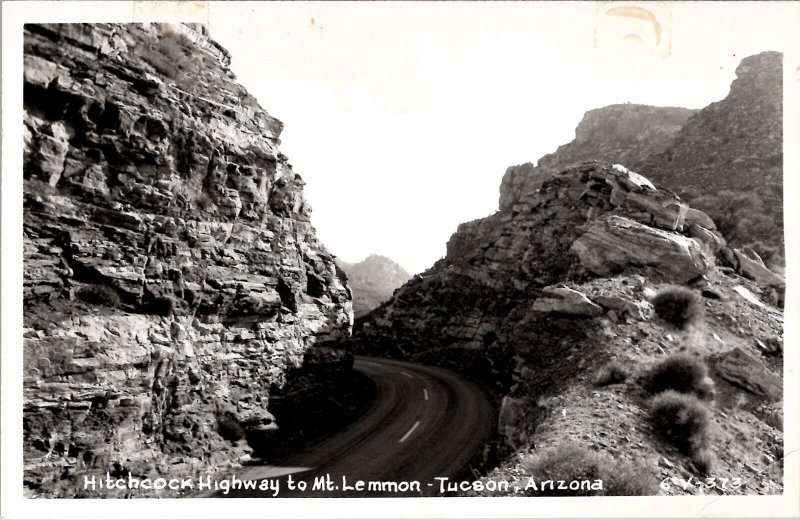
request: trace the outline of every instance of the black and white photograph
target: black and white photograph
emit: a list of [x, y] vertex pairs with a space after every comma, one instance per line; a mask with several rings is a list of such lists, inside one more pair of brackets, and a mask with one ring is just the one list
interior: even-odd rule
[[799, 4], [792, 2], [594, 2], [3, 2], [2, 295], [2, 518], [146, 518], [663, 516], [800, 516], [796, 298], [791, 279], [798, 251]]

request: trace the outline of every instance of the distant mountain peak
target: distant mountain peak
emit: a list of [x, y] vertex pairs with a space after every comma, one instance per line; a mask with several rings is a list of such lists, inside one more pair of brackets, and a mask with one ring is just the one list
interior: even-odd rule
[[360, 316], [372, 310], [385, 301], [390, 299], [395, 289], [403, 285], [411, 276], [403, 267], [389, 257], [372, 253], [358, 263], [350, 263], [339, 260], [337, 262], [347, 275], [353, 294], [355, 315]]

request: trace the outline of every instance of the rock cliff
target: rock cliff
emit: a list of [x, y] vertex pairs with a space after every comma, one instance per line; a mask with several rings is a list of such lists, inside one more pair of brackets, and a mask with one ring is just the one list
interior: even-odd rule
[[303, 196], [303, 182], [279, 150], [282, 123], [266, 113], [235, 79], [228, 67], [230, 55], [209, 37], [202, 26], [178, 24], [66, 24], [24, 26], [24, 457], [26, 493], [36, 496], [99, 496], [81, 485], [85, 475], [184, 476], [217, 470], [246, 461], [251, 451], [248, 441], [258, 441], [277, 427], [268, 409], [270, 390], [284, 385], [288, 370], [298, 367], [308, 349], [348, 334], [352, 321], [351, 295], [344, 275], [316, 237]]
[[[639, 166], [656, 182], [675, 190], [690, 201], [699, 196], [716, 194], [723, 190], [731, 190], [756, 194], [763, 204], [761, 208], [770, 220], [763, 229], [755, 229], [739, 243], [760, 239], [772, 244], [783, 246], [783, 63], [782, 54], [777, 52], [765, 52], [743, 59], [738, 67], [728, 95], [723, 100], [711, 104], [692, 116], [671, 144], [660, 153], [652, 154]], [[702, 208], [710, 211], [714, 206]]]
[[406, 282], [412, 276], [402, 267], [388, 257], [372, 254], [360, 262], [352, 264], [337, 260], [338, 265], [346, 272], [353, 295], [353, 309], [356, 317], [361, 317], [377, 307], [382, 303], [390, 299], [394, 291]]

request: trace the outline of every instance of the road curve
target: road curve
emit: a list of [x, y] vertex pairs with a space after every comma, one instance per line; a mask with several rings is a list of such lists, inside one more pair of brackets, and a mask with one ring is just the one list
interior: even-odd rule
[[[375, 381], [377, 391], [373, 403], [365, 413], [343, 430], [305, 446], [300, 451], [268, 466], [248, 466], [236, 474], [236, 479], [260, 481], [270, 479], [280, 487], [278, 497], [364, 497], [387, 496], [440, 496], [438, 477], [456, 477], [465, 468], [472, 457], [483, 449], [492, 432], [495, 419], [494, 410], [487, 397], [478, 387], [446, 369], [393, 360], [356, 356], [354, 368]], [[372, 482], [420, 482], [420, 491], [397, 492], [393, 489], [349, 490], [343, 488], [344, 477], [348, 486], [354, 486], [357, 481]], [[238, 489], [227, 492], [207, 493], [201, 496], [224, 497], [274, 497], [274, 490]], [[309, 483], [305, 491], [287, 489], [287, 477], [290, 473], [295, 482], [302, 480]], [[328, 489], [312, 489], [316, 477], [331, 475]]]

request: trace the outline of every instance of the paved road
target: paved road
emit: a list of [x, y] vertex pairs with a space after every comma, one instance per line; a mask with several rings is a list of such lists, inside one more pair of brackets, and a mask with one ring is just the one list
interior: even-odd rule
[[[495, 419], [494, 410], [485, 394], [473, 384], [445, 369], [398, 361], [358, 356], [354, 368], [375, 381], [378, 392], [370, 408], [358, 419], [344, 430], [319, 440], [271, 466], [249, 466], [235, 476], [242, 480], [268, 480], [280, 486], [279, 497], [439, 496], [439, 483], [434, 477], [457, 477], [473, 456], [482, 450], [491, 433]], [[344, 490], [344, 477], [348, 486], [355, 486], [357, 481], [372, 482], [420, 482], [420, 490], [411, 489], [403, 493], [373, 483], [373, 490]], [[204, 496], [249, 497], [273, 496], [273, 491], [242, 489], [227, 494], [217, 493]], [[287, 477], [290, 473], [294, 481], [308, 481], [308, 487], [304, 492], [287, 490]], [[315, 478], [330, 475], [330, 488], [312, 490]]]

